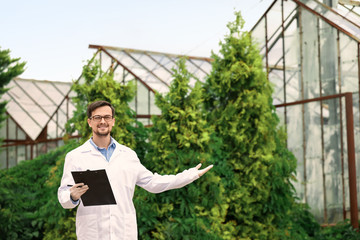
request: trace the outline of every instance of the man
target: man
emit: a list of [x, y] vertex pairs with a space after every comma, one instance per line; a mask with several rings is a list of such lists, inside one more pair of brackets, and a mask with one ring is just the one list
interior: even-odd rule
[[[193, 168], [184, 171], [176, 175], [164, 175], [154, 174], [145, 168], [140, 162], [135, 152], [129, 148], [116, 142], [110, 135], [111, 130], [115, 122], [114, 114], [115, 110], [111, 104], [105, 101], [96, 101], [88, 106], [87, 113], [88, 118], [87, 122], [92, 129], [93, 136], [81, 146], [73, 150], [66, 155], [62, 180], [61, 185], [58, 190], [58, 198], [61, 205], [65, 208], [73, 208], [78, 206], [76, 217], [76, 233], [79, 240], [119, 239], [124, 240], [133, 240], [137, 239], [137, 230], [135, 209], [132, 200], [136, 184], [152, 193], [158, 193], [172, 189], [180, 188], [192, 182], [197, 179], [213, 167], [211, 165], [199, 171], [201, 164]], [[105, 169], [109, 179], [117, 205], [83, 206], [80, 198], [90, 188], [82, 183], [75, 184], [70, 171], [98, 170], [96, 169]]]

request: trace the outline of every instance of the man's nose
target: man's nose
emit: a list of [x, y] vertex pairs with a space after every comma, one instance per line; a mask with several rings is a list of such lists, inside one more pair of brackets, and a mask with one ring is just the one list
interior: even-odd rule
[[100, 123], [106, 123], [105, 118], [103, 116], [100, 121]]

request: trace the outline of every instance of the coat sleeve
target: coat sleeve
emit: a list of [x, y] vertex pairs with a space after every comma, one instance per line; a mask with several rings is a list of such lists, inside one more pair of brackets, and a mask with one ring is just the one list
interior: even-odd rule
[[79, 203], [79, 200], [75, 202], [70, 198], [70, 187], [66, 186], [68, 185], [74, 185], [75, 183], [71, 174], [71, 170], [73, 170], [74, 169], [73, 162], [70, 156], [70, 154], [67, 154], [65, 158], [64, 168], [63, 170], [63, 174], [60, 186], [58, 189], [58, 199], [63, 208], [68, 209], [76, 207]]
[[156, 173], [154, 174], [143, 166], [139, 161], [137, 184], [139, 186], [150, 192], [154, 193], [158, 193], [173, 189], [175, 189], [183, 187], [199, 178], [198, 171], [196, 168], [191, 168], [175, 175], [160, 175]]

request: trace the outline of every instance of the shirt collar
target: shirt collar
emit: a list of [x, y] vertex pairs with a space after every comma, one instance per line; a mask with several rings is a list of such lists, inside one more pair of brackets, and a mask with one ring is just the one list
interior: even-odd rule
[[[114, 139], [111, 137], [110, 138], [110, 143], [108, 147], [108, 149], [110, 148], [114, 148], [115, 150], [116, 146]], [[91, 145], [95, 147], [97, 150], [103, 149], [105, 148], [101, 148], [96, 145], [93, 140], [93, 137], [91, 137], [90, 140]]]

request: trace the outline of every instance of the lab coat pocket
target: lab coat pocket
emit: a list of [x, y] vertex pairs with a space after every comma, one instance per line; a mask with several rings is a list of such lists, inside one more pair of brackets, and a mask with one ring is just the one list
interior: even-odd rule
[[136, 218], [136, 214], [125, 214], [125, 239], [128, 240], [128, 239], [130, 240], [137, 239], [137, 227]]
[[98, 240], [98, 231], [97, 218], [95, 214], [91, 214], [89, 215], [77, 216], [76, 221], [76, 229], [77, 239], [80, 240]]

